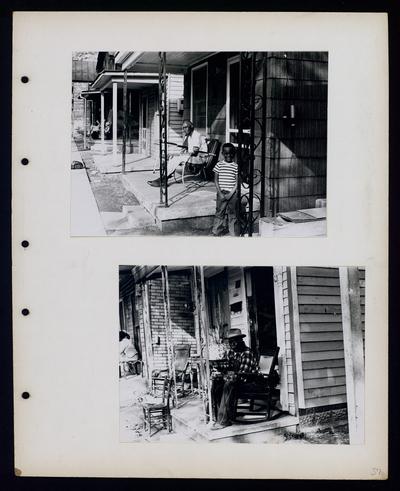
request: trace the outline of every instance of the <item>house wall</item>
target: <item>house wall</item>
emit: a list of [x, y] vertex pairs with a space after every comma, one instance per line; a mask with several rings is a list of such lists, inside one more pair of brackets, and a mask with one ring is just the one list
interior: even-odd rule
[[[269, 120], [267, 142], [268, 153], [266, 174], [279, 195], [275, 210], [280, 212], [311, 207], [315, 207], [315, 200], [326, 196], [327, 117], [328, 57], [328, 53], [302, 52], [270, 52], [267, 56], [267, 119]], [[290, 126], [290, 119], [282, 118], [289, 115], [292, 103], [295, 109], [295, 126]], [[279, 162], [274, 171], [274, 159]], [[269, 203], [269, 208], [273, 208], [273, 203]], [[269, 195], [268, 188], [265, 196]]]
[[[87, 90], [89, 86], [89, 82], [72, 82], [72, 128], [73, 134], [77, 133], [81, 133], [83, 136], [84, 126], [84, 100], [79, 98], [81, 92]], [[91, 127], [90, 126], [90, 113], [88, 108], [87, 115], [87, 128]]]
[[[196, 345], [193, 313], [184, 308], [184, 304], [191, 304], [192, 298], [190, 275], [188, 272], [169, 272], [169, 283], [170, 305], [173, 345], [191, 344], [192, 353], [196, 353]], [[155, 277], [146, 280], [149, 294], [149, 311], [152, 342], [151, 353], [152, 351], [152, 368], [156, 370], [160, 370], [168, 368], [168, 358], [165, 317], [163, 298], [162, 282], [161, 277]], [[137, 291], [136, 301], [138, 310], [143, 312], [144, 292], [143, 287]], [[140, 333], [142, 345], [146, 342], [144, 320], [143, 315], [139, 315], [138, 319], [140, 327]], [[145, 353], [144, 358], [147, 358]]]
[[178, 100], [182, 99], [184, 91], [183, 75], [172, 74], [168, 74], [167, 97], [168, 95], [168, 141], [178, 144], [182, 144], [182, 132], [183, 112], [178, 110]]
[[346, 403], [346, 385], [342, 319], [339, 272], [339, 268], [317, 268], [297, 267], [296, 271], [298, 312], [299, 310], [300, 335], [302, 370], [305, 408], [342, 403]]

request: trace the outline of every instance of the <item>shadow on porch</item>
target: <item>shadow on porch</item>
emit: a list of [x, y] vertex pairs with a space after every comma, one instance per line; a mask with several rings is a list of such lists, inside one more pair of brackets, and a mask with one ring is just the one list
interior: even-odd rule
[[172, 410], [173, 424], [174, 431], [185, 434], [192, 440], [201, 442], [230, 443], [284, 443], [284, 437], [282, 433], [295, 432], [299, 421], [297, 417], [287, 414], [283, 414], [278, 417], [278, 414], [272, 414], [272, 420], [255, 423], [236, 423], [231, 426], [217, 430], [211, 430], [211, 425], [206, 423], [204, 415], [203, 404], [197, 395], [191, 395], [179, 400], [180, 406]]

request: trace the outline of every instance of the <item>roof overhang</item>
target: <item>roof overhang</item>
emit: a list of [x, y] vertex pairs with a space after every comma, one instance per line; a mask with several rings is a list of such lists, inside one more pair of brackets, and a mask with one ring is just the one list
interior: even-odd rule
[[[90, 88], [99, 91], [103, 91], [111, 87], [114, 82], [121, 85], [124, 83], [124, 71], [102, 71], [97, 77], [91, 85]], [[158, 85], [158, 76], [155, 76], [154, 73], [127, 73], [127, 84], [129, 88], [139, 89], [144, 88], [150, 85]]]
[[[148, 51], [146, 52], [127, 52], [121, 53], [120, 57], [123, 70], [127, 69], [151, 73], [158, 73], [159, 69], [159, 52]], [[189, 68], [205, 60], [218, 52], [166, 52], [166, 69], [167, 73], [182, 74]]]

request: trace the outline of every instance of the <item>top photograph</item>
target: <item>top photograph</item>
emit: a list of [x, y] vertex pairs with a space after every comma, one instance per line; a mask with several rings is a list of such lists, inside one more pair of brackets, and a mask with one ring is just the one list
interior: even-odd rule
[[326, 237], [328, 52], [197, 52], [83, 51], [72, 53], [71, 170], [71, 236], [151, 236]]

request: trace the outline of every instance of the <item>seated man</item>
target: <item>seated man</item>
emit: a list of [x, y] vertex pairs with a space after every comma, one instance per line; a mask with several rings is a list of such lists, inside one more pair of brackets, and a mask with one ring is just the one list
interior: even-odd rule
[[[182, 146], [185, 147], [180, 154], [169, 158], [167, 162], [167, 179], [172, 176], [177, 167], [187, 161], [189, 157], [192, 157], [191, 162], [193, 164], [201, 164], [203, 160], [199, 154], [199, 150], [203, 150], [204, 145], [202, 136], [195, 130], [192, 122], [188, 120], [183, 121], [182, 129], [184, 134], [184, 138]], [[154, 187], [160, 187], [160, 178], [148, 182], [148, 184]]]
[[218, 406], [217, 417], [217, 421], [212, 428], [214, 430], [223, 428], [232, 424], [234, 413], [235, 391], [238, 374], [252, 373], [256, 373], [258, 369], [257, 360], [253, 352], [246, 345], [242, 339], [246, 336], [237, 328], [232, 328], [226, 337], [229, 342], [230, 349], [227, 356], [228, 366], [228, 370], [224, 378], [215, 380], [213, 384], [212, 396]]

